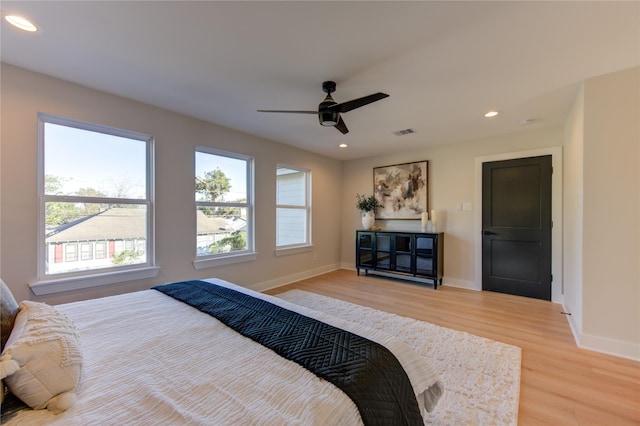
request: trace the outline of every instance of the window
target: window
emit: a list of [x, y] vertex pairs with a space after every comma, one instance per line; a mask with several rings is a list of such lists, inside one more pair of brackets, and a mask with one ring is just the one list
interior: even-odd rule
[[93, 259], [93, 243], [82, 243], [81, 246], [81, 260], [89, 260]]
[[96, 259], [102, 259], [106, 258], [107, 252], [107, 243], [104, 241], [99, 241], [101, 242], [96, 242], [95, 247], [95, 255]]
[[[39, 241], [39, 282], [30, 285], [36, 294], [44, 294], [153, 276], [158, 272], [153, 266], [153, 190], [152, 159], [153, 139], [148, 135], [39, 113], [39, 130], [38, 143], [40, 218]], [[123, 271], [149, 269], [146, 273], [125, 275]], [[87, 281], [87, 277], [101, 275], [98, 281]], [[133, 246], [132, 241], [142, 241], [141, 247]], [[60, 287], [60, 281], [74, 284]], [[56, 285], [48, 289], [49, 281], [55, 281]]]
[[196, 260], [193, 265], [198, 269], [215, 265], [255, 259], [253, 239], [253, 159], [247, 156], [223, 151], [207, 147], [197, 147], [195, 155], [195, 189], [197, 237], [196, 242]]
[[311, 209], [310, 196], [310, 171], [290, 166], [278, 165], [276, 172], [276, 249], [310, 247], [311, 243], [310, 228]]
[[65, 262], [76, 262], [78, 259], [78, 248], [77, 244], [66, 244], [65, 247]]

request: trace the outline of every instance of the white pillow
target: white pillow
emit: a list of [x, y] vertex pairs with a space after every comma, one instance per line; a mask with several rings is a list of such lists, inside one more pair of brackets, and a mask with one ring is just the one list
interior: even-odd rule
[[24, 301], [19, 304], [20, 310], [15, 321], [13, 329], [0, 358], [0, 375], [13, 394], [34, 409], [48, 409], [56, 413], [60, 413], [70, 407], [76, 400], [76, 390], [80, 382], [82, 363], [82, 357], [78, 332], [72, 321], [65, 315], [53, 307], [43, 303]]

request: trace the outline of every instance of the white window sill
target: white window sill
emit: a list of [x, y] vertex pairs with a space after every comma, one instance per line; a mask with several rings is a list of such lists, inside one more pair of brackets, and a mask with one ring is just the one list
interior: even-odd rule
[[152, 266], [113, 272], [108, 272], [90, 275], [67, 277], [58, 279], [44, 280], [29, 284], [31, 291], [37, 296], [46, 295], [112, 284], [124, 282], [155, 277], [159, 272], [160, 268]]
[[208, 268], [238, 263], [251, 261], [256, 260], [257, 256], [257, 252], [249, 252], [240, 254], [217, 257], [198, 259], [194, 260], [193, 265], [196, 270], [206, 269]]
[[276, 248], [274, 252], [276, 256], [283, 256], [301, 253], [310, 252], [313, 250], [313, 245], [305, 245], [303, 246], [296, 246], [284, 247]]

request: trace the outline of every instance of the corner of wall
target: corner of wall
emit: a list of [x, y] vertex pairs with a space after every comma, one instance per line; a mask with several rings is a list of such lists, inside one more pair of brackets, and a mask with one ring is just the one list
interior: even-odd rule
[[266, 281], [259, 282], [247, 287], [260, 292], [283, 286], [289, 284], [337, 270], [342, 268], [337, 262], [336, 264], [332, 264], [294, 274], [279, 277], [275, 279]]
[[573, 314], [568, 319], [575, 341], [579, 345], [579, 337], [582, 332], [582, 271], [583, 267], [582, 260], [583, 206], [583, 171], [584, 119], [584, 82], [580, 87], [570, 111], [564, 124], [564, 158], [563, 181], [564, 194], [563, 201], [563, 239], [564, 243], [563, 252], [563, 299], [562, 303], [565, 311]]
[[443, 285], [445, 286], [465, 289], [477, 291], [482, 291], [481, 283], [477, 282], [457, 279], [444, 276], [443, 279]]

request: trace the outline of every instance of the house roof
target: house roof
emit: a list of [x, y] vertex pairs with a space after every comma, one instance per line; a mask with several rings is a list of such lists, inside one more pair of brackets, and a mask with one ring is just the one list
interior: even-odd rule
[[146, 238], [146, 210], [138, 208], [113, 208], [85, 218], [59, 226], [47, 236], [46, 243], [55, 243], [71, 241], [91, 241], [106, 240], [139, 239]]
[[[72, 241], [89, 241], [135, 239], [146, 239], [146, 210], [139, 208], [112, 208], [105, 211], [60, 226], [51, 231], [46, 238], [46, 243], [58, 243]], [[240, 218], [233, 218], [209, 217], [198, 209], [197, 214], [198, 234], [211, 234], [235, 232], [246, 227], [246, 221]]]
[[246, 226], [246, 221], [239, 218], [230, 218], [228, 219], [220, 217], [210, 217], [204, 214], [201, 210], [197, 210], [197, 226], [198, 234], [206, 234], [227, 233], [239, 230]]

